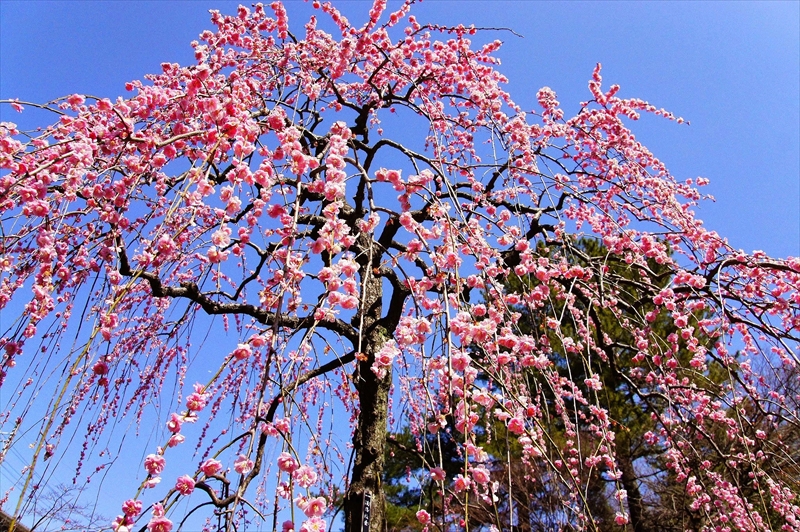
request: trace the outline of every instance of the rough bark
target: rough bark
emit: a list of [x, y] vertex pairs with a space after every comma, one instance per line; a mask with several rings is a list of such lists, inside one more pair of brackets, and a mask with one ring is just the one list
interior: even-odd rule
[[[381, 485], [381, 476], [384, 466], [384, 453], [387, 437], [388, 402], [391, 383], [391, 371], [379, 379], [371, 369], [377, 353], [390, 337], [391, 332], [381, 320], [383, 290], [382, 279], [372, 275], [373, 262], [365, 260], [361, 263], [361, 276], [364, 287], [360, 311], [353, 321], [361, 332], [361, 358], [354, 375], [354, 383], [359, 399], [358, 423], [353, 436], [354, 460], [349, 487], [344, 500], [345, 532], [382, 532], [385, 528], [385, 501]], [[364, 523], [364, 495], [366, 491], [372, 496], [368, 523]]]
[[618, 456], [618, 464], [622, 473], [621, 478], [621, 483], [627, 494], [627, 502], [631, 527], [634, 532], [649, 532], [653, 529], [647, 521], [647, 517], [644, 510], [642, 498], [632, 460], [628, 449], [622, 449]]
[[384, 453], [387, 433], [386, 428], [388, 408], [388, 391], [391, 381], [389, 375], [380, 380], [371, 372], [371, 361], [364, 361], [359, 364], [359, 382], [356, 386], [358, 391], [360, 406], [357, 429], [354, 434], [353, 443], [356, 452], [350, 484], [345, 503], [346, 532], [357, 532], [363, 530], [362, 515], [365, 490], [371, 493], [371, 509], [368, 532], [380, 532], [384, 530], [385, 514], [385, 503], [380, 482], [381, 474], [384, 467]]

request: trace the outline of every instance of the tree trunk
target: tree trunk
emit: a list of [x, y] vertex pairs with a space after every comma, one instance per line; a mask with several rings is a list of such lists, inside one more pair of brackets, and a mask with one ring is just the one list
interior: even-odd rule
[[630, 516], [630, 523], [634, 532], [648, 532], [652, 529], [646, 518], [640, 490], [638, 486], [637, 479], [627, 443], [624, 447], [618, 446], [618, 453], [617, 458], [621, 473], [621, 483], [627, 494], [627, 499], [628, 509]]
[[[353, 436], [353, 442], [355, 457], [349, 487], [344, 500], [345, 532], [383, 532], [385, 528], [385, 501], [381, 484], [381, 476], [384, 466], [384, 453], [387, 437], [388, 402], [391, 383], [391, 367], [383, 378], [378, 378], [371, 369], [377, 353], [391, 336], [380, 321], [382, 310], [382, 279], [371, 276], [371, 264], [365, 262], [361, 267], [362, 279], [365, 285], [360, 314], [353, 319], [362, 334], [362, 355], [354, 376], [355, 384], [359, 399], [358, 423]], [[365, 510], [365, 502], [369, 502], [369, 510]]]

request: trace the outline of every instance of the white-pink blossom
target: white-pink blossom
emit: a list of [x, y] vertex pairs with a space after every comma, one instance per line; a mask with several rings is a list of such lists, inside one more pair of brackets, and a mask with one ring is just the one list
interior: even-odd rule
[[305, 501], [301, 507], [302, 511], [306, 514], [307, 517], [320, 517], [324, 514], [327, 509], [327, 502], [325, 498], [320, 496]]
[[324, 520], [319, 517], [312, 517], [301, 524], [300, 532], [326, 532], [326, 524]]
[[299, 466], [298, 462], [292, 455], [286, 452], [282, 452], [277, 458], [277, 462], [278, 468], [282, 471], [290, 473], [294, 472]]
[[473, 480], [479, 484], [484, 485], [488, 483], [491, 479], [489, 470], [482, 466], [471, 468], [471, 476]]
[[292, 473], [292, 477], [300, 486], [304, 488], [308, 488], [314, 484], [317, 480], [317, 474], [311, 467], [304, 465], [298, 468]]
[[234, 470], [238, 473], [244, 475], [248, 474], [253, 468], [254, 462], [244, 455], [240, 455], [234, 462]]

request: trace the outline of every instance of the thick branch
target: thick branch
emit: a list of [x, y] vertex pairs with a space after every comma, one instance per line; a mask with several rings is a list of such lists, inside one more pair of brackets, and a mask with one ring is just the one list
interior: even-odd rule
[[357, 341], [358, 336], [354, 328], [338, 318], [330, 320], [318, 321], [311, 315], [297, 317], [271, 312], [248, 303], [221, 303], [212, 299], [200, 290], [196, 283], [190, 282], [184, 282], [177, 286], [165, 286], [162, 281], [156, 274], [142, 270], [131, 270], [124, 248], [120, 245], [119, 257], [120, 261], [119, 273], [127, 277], [141, 278], [147, 281], [154, 297], [185, 298], [197, 304], [209, 315], [237, 314], [249, 316], [264, 324], [275, 325], [295, 330], [306, 329], [315, 326], [335, 332], [353, 342]]

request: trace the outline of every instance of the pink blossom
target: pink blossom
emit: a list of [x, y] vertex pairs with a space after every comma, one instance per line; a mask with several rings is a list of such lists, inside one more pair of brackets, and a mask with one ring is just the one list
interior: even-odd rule
[[239, 457], [235, 460], [234, 465], [234, 470], [238, 473], [244, 475], [248, 473], [253, 469], [254, 463], [247, 456], [243, 455], [239, 455]]
[[229, 245], [231, 240], [230, 237], [232, 231], [231, 231], [230, 227], [223, 226], [212, 234], [212, 238], [211, 239], [214, 245], [223, 248]]
[[150, 519], [147, 525], [147, 529], [151, 532], [172, 532], [173, 524], [170, 520], [165, 517], [154, 517]]
[[171, 413], [170, 419], [167, 423], [167, 427], [170, 432], [174, 434], [180, 432], [181, 428], [182, 420], [180, 416], [175, 413]]
[[209, 398], [209, 394], [205, 393], [202, 385], [196, 383], [195, 387], [195, 391], [186, 397], [186, 405], [188, 410], [195, 412], [202, 410], [206, 405]]
[[233, 358], [237, 360], [242, 360], [246, 359], [250, 357], [252, 353], [251, 346], [245, 343], [239, 343], [237, 347], [232, 354]]
[[351, 296], [345, 295], [341, 297], [341, 301], [340, 303], [341, 307], [347, 310], [352, 310], [358, 308], [359, 299], [355, 296]]
[[228, 251], [221, 251], [215, 246], [211, 246], [207, 251], [206, 255], [210, 263], [215, 264], [219, 264], [227, 260], [228, 255]]
[[459, 371], [464, 371], [470, 365], [471, 361], [470, 357], [464, 353], [455, 353], [451, 358], [451, 364], [454, 370]]
[[470, 479], [461, 475], [457, 475], [454, 479], [453, 488], [456, 493], [461, 492], [469, 488], [470, 484]]
[[523, 434], [525, 431], [525, 425], [523, 420], [517, 417], [509, 419], [508, 426], [508, 430], [513, 433], [519, 435]]
[[192, 477], [187, 475], [183, 475], [177, 479], [175, 487], [176, 491], [177, 491], [183, 495], [190, 495], [194, 490], [195, 486], [195, 482]]
[[249, 344], [256, 348], [262, 347], [267, 344], [268, 339], [265, 335], [259, 334], [255, 334], [250, 337], [248, 341]]
[[375, 356], [375, 360], [371, 369], [379, 378], [383, 378], [388, 372], [388, 368], [390, 368], [394, 359], [400, 352], [395, 341], [393, 340], [388, 340]]
[[479, 466], [481, 467], [475, 467], [471, 469], [471, 475], [472, 479], [479, 484], [485, 485], [491, 480], [490, 473], [485, 467]]
[[201, 464], [200, 469], [206, 476], [210, 477], [215, 475], [222, 470], [222, 463], [217, 460], [213, 459], [208, 459]]
[[603, 387], [598, 375], [593, 375], [592, 377], [584, 380], [584, 384], [591, 390], [601, 390]]
[[282, 523], [282, 532], [294, 532], [294, 523], [291, 521], [287, 520]]
[[166, 460], [162, 455], [158, 454], [149, 454], [144, 461], [144, 466], [149, 475], [156, 476], [160, 474], [164, 469], [166, 464]]
[[438, 482], [439, 481], [444, 481], [446, 477], [445, 471], [441, 468], [439, 467], [435, 467], [437, 468], [432, 468], [430, 471], [430, 475], [432, 479], [433, 480]]
[[122, 506], [122, 510], [125, 516], [132, 517], [136, 517], [141, 513], [142, 509], [142, 501], [140, 500], [129, 499], [124, 502]]
[[301, 508], [307, 517], [320, 517], [324, 514], [327, 509], [327, 503], [325, 497], [315, 497], [305, 502]]
[[301, 524], [300, 532], [326, 532], [326, 522], [319, 517], [312, 517]]
[[423, 524], [421, 525], [426, 525], [430, 523], [431, 519], [430, 515], [427, 511], [423, 510], [418, 510], [420, 511], [416, 512], [416, 517], [419, 523]]
[[291, 473], [295, 471], [299, 466], [298, 462], [287, 452], [282, 452], [277, 459], [277, 464], [280, 470], [286, 472]]
[[279, 497], [289, 500], [292, 496], [292, 492], [291, 488], [289, 484], [285, 482], [282, 482], [277, 485], [276, 492]]
[[122, 516], [118, 516], [112, 521], [111, 528], [113, 532], [130, 532], [130, 528], [134, 523], [134, 519], [124, 515], [120, 515]]
[[267, 213], [270, 217], [275, 218], [281, 217], [282, 215], [286, 214], [286, 210], [284, 206], [279, 204], [273, 203], [267, 209]]
[[109, 368], [108, 364], [104, 360], [100, 360], [95, 363], [93, 367], [93, 372], [97, 375], [105, 375], [109, 373]]
[[267, 125], [274, 130], [280, 131], [284, 126], [284, 121], [285, 117], [277, 111], [274, 111], [268, 115], [267, 120]]
[[72, 106], [76, 106], [81, 105], [85, 102], [85, 98], [83, 95], [77, 94], [72, 94], [67, 98], [67, 102]]
[[285, 418], [281, 418], [276, 420], [275, 420], [273, 424], [276, 430], [282, 433], [288, 433], [291, 427], [289, 419]]
[[304, 488], [308, 488], [314, 484], [317, 480], [317, 474], [311, 467], [304, 465], [298, 468], [292, 473], [292, 477], [300, 486]]
[[171, 237], [167, 235], [163, 235], [156, 241], [156, 248], [161, 258], [166, 261], [172, 259], [177, 251], [177, 245]]

